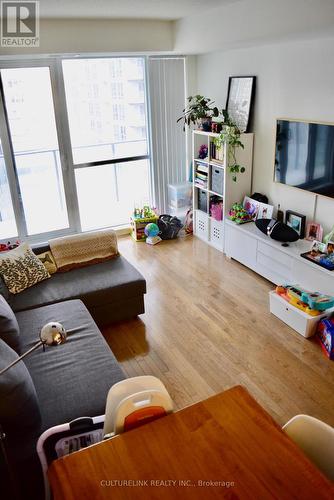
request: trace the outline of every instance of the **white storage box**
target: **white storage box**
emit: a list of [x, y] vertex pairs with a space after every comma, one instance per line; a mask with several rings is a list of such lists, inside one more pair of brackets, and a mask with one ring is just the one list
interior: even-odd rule
[[189, 181], [184, 183], [176, 184], [173, 185], [171, 184], [168, 185], [168, 193], [169, 205], [174, 208], [177, 209], [183, 208], [187, 209], [191, 207], [192, 203], [192, 185]]
[[320, 319], [329, 315], [334, 311], [334, 307], [317, 316], [312, 316], [290, 304], [274, 291], [269, 292], [270, 312], [276, 316], [281, 320], [307, 339], [315, 334], [317, 325]]

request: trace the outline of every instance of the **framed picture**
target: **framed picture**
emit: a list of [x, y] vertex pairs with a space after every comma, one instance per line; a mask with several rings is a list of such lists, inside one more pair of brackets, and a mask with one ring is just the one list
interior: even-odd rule
[[248, 213], [252, 218], [252, 220], [256, 220], [258, 213], [260, 204], [261, 203], [249, 197], [245, 196], [243, 202], [243, 207]]
[[334, 242], [332, 241], [328, 241], [327, 245], [326, 246], [326, 252], [327, 254], [331, 254], [334, 253]]
[[321, 225], [315, 222], [310, 222], [307, 224], [306, 235], [306, 239], [311, 241], [315, 240], [320, 241], [322, 241], [323, 235], [323, 229]]
[[229, 78], [228, 90], [226, 108], [230, 117], [237, 125], [241, 132], [249, 132], [250, 116], [251, 118], [253, 100], [255, 92], [255, 86], [256, 76], [234, 76]]
[[274, 206], [267, 204], [263, 203], [259, 203], [259, 207], [257, 217], [257, 219], [272, 219], [273, 214]]
[[299, 234], [300, 239], [303, 239], [305, 236], [305, 234], [306, 216], [303, 215], [292, 211], [287, 209], [286, 214], [286, 224], [293, 229]]

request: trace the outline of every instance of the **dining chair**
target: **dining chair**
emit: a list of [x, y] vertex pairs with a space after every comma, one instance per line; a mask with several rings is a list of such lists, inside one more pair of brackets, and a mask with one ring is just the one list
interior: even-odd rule
[[309, 459], [330, 479], [334, 482], [334, 428], [327, 424], [311, 416], [301, 414], [294, 417], [283, 426], [283, 429], [289, 436], [302, 450]]

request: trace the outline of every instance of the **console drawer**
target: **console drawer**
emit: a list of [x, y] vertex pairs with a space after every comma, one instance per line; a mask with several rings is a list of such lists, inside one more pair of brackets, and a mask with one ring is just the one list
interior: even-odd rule
[[272, 246], [259, 241], [258, 244], [258, 252], [265, 255], [270, 258], [270, 259], [275, 261], [275, 265], [278, 263], [285, 267], [289, 270], [291, 270], [292, 266], [293, 259], [292, 258], [281, 251], [276, 249]]

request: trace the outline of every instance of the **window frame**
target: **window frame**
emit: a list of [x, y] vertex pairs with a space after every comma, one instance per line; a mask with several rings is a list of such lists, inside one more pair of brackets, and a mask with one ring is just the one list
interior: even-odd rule
[[[136, 54], [126, 55], [109, 55], [61, 54], [37, 58], [12, 58], [8, 60], [0, 60], [0, 135], [2, 143], [5, 164], [12, 201], [19, 240], [24, 240], [33, 243], [44, 241], [60, 236], [84, 232], [81, 227], [79, 207], [75, 178], [75, 169], [107, 165], [113, 166], [116, 173], [116, 164], [145, 160], [149, 161], [149, 188], [150, 198], [153, 203], [153, 171], [151, 149], [151, 125], [150, 102], [148, 80], [148, 56]], [[79, 59], [123, 59], [126, 58], [142, 58], [144, 63], [144, 85], [147, 150], [147, 154], [74, 164], [66, 99], [64, 76], [62, 62], [64, 60]], [[11, 68], [32, 68], [34, 67], [48, 67], [49, 70], [59, 150], [60, 161], [63, 178], [65, 197], [69, 224], [68, 228], [31, 235], [28, 235], [16, 167], [15, 156], [13, 149], [2, 81], [1, 70]], [[129, 225], [122, 224], [116, 227], [125, 227]], [[5, 243], [8, 239], [0, 240]]]

